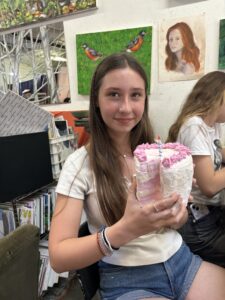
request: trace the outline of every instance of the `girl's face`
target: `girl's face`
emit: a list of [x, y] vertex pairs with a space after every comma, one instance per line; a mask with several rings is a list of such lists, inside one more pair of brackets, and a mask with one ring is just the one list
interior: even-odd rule
[[224, 90], [223, 103], [219, 108], [218, 110], [218, 114], [216, 120], [217, 123], [224, 123], [225, 121], [225, 92]]
[[171, 31], [169, 35], [169, 46], [172, 52], [175, 53], [181, 50], [182, 50], [183, 46], [184, 46], [183, 43], [181, 34], [179, 30], [177, 29], [175, 29]]
[[145, 91], [145, 83], [141, 76], [136, 72], [127, 66], [126, 68], [114, 70], [108, 73], [103, 77], [101, 85], [99, 90], [98, 103], [99, 108], [103, 119], [108, 129], [108, 131], [111, 137], [117, 137], [121, 136], [126, 135], [132, 130], [141, 119], [144, 111], [146, 94]]

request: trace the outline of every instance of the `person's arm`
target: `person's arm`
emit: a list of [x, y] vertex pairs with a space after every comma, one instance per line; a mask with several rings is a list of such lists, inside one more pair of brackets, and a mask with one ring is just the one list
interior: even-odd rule
[[225, 169], [221, 169], [216, 171], [214, 169], [213, 160], [211, 154], [210, 145], [212, 142], [209, 138], [208, 133], [203, 121], [199, 118], [195, 117], [190, 119], [186, 124], [184, 124], [180, 131], [178, 141], [188, 147], [189, 147], [192, 153], [193, 161], [195, 166], [194, 171], [194, 177], [196, 181], [199, 188], [204, 195], [210, 198], [222, 189], [225, 188]]
[[[99, 260], [103, 257], [97, 241], [97, 233], [84, 237], [77, 238], [83, 206], [83, 201], [76, 199], [69, 199], [65, 196], [59, 194], [57, 201], [55, 212], [52, 220], [49, 239], [49, 250], [51, 265], [56, 272], [62, 272], [82, 268], [91, 264]], [[129, 193], [125, 212], [122, 218], [113, 225], [107, 228], [107, 236], [112, 246], [118, 248], [124, 245], [130, 241], [140, 236], [165, 227], [171, 227], [176, 228], [181, 226], [186, 219], [187, 214], [185, 206], [179, 196], [175, 194], [167, 198], [155, 201], [148, 201], [150, 202], [142, 207], [136, 198], [136, 192], [132, 188]]]
[[208, 196], [206, 197], [211, 197], [224, 188], [225, 188], [225, 168], [215, 171], [214, 168], [211, 156], [203, 155], [194, 155], [193, 157], [193, 161], [195, 165], [194, 174], [195, 179], [196, 177], [197, 184], [200, 189], [204, 195]]
[[102, 255], [97, 244], [97, 238], [96, 234], [91, 235], [86, 237], [78, 238], [78, 235], [83, 207], [83, 200], [74, 199], [58, 194], [54, 215], [52, 219], [49, 237], [49, 253], [51, 265], [54, 270], [59, 273], [70, 270], [82, 268], [95, 262], [101, 259]]

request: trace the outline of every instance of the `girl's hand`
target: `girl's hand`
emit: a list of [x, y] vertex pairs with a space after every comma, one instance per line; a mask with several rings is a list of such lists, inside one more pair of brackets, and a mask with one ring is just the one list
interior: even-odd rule
[[135, 179], [133, 183], [129, 189], [126, 208], [123, 216], [118, 223], [121, 227], [121, 229], [124, 234], [124, 244], [129, 241], [135, 238], [148, 233], [159, 230], [165, 227], [171, 227], [175, 229], [179, 228], [186, 222], [187, 218], [187, 211], [185, 206], [182, 202], [180, 196], [175, 193], [169, 197], [154, 201], [149, 201], [149, 203], [142, 205], [136, 197], [136, 184]]

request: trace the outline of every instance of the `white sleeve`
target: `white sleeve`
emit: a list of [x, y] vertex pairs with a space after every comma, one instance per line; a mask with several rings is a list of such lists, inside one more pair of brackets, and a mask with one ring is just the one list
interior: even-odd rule
[[210, 146], [210, 140], [208, 136], [208, 132], [205, 129], [201, 124], [190, 124], [186, 126], [184, 124], [181, 129], [178, 136], [178, 142], [185, 145], [186, 146], [191, 150], [192, 155], [211, 155]]
[[85, 174], [84, 169], [85, 168], [84, 163], [84, 158], [81, 159], [79, 153], [74, 152], [74, 153], [69, 156], [64, 164], [62, 169], [60, 175], [56, 189], [56, 192], [65, 195], [75, 198], [83, 200], [85, 199], [85, 195], [87, 194], [88, 186], [86, 178], [84, 175]]

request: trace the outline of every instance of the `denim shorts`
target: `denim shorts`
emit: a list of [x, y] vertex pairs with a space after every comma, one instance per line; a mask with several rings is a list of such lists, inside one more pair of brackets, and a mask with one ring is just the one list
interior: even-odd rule
[[99, 262], [100, 282], [100, 293], [103, 300], [137, 300], [145, 298], [155, 298], [153, 297], [181, 300], [185, 299], [196, 274], [200, 267], [202, 260], [198, 255], [194, 255], [184, 243], [183, 243], [179, 250], [168, 260], [166, 262], [149, 265], [133, 267], [125, 267], [116, 265], [108, 264], [102, 261]]

